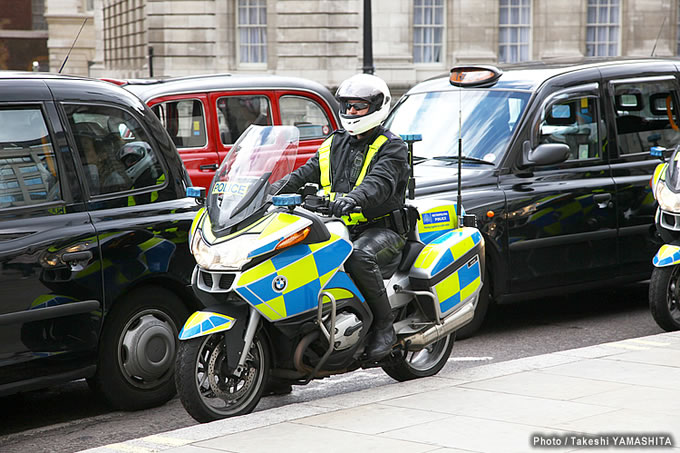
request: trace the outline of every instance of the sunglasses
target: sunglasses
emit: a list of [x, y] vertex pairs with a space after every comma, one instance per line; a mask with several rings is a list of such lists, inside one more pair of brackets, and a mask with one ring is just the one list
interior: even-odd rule
[[351, 110], [349, 109], [353, 108], [358, 111], [361, 110], [368, 108], [371, 105], [367, 102], [345, 102], [343, 105], [346, 111]]

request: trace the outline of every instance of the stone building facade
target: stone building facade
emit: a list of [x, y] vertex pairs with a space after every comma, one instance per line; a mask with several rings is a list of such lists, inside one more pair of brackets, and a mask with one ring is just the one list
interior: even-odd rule
[[[102, 77], [148, 77], [152, 69], [154, 76], [174, 76], [204, 73], [272, 73], [310, 78], [332, 87], [351, 74], [361, 71], [363, 64], [363, 0], [46, 0], [50, 37], [50, 69], [55, 70], [70, 36], [74, 36], [83, 14], [91, 14], [93, 26], [81, 40], [70, 72]], [[545, 60], [564, 57], [574, 58], [595, 55], [650, 56], [678, 55], [679, 0], [372, 0], [374, 70], [395, 89], [401, 90], [429, 77], [446, 72], [455, 64], [526, 60]], [[61, 11], [74, 10], [69, 18]], [[93, 10], [87, 11], [86, 2], [91, 2]], [[150, 60], [149, 48], [154, 50]]]

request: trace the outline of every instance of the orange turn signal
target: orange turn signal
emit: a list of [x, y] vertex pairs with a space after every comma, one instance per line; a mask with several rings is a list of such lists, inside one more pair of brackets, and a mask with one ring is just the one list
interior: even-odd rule
[[493, 218], [495, 215], [494, 211], [490, 210], [488, 212], [487, 210], [486, 216], [489, 218]]
[[310, 226], [306, 228], [291, 235], [283, 239], [279, 242], [275, 248], [277, 250], [285, 248], [294, 245], [303, 241], [308, 235], [311, 230]]

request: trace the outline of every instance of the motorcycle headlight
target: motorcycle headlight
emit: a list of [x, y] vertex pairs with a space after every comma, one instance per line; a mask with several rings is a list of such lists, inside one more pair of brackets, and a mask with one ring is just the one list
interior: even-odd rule
[[252, 259], [247, 256], [253, 244], [257, 239], [258, 234], [245, 234], [225, 242], [209, 245], [204, 241], [201, 229], [197, 229], [194, 235], [192, 243], [191, 251], [195, 258], [198, 265], [203, 269], [216, 271], [229, 270], [239, 270]]
[[673, 213], [680, 213], [680, 194], [674, 193], [663, 182], [658, 184], [657, 183], [655, 197], [658, 202], [661, 209]]

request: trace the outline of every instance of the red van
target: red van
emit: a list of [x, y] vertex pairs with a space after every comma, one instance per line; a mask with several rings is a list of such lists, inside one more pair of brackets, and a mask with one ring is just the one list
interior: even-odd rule
[[123, 82], [123, 87], [141, 98], [158, 116], [178, 149], [194, 185], [208, 187], [219, 164], [243, 131], [251, 124], [266, 125], [294, 125], [300, 129], [300, 144], [296, 168], [314, 154], [321, 143], [339, 124], [337, 102], [329, 90], [321, 84], [302, 78], [267, 75], [237, 75], [219, 74], [152, 80], [132, 80]]

